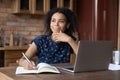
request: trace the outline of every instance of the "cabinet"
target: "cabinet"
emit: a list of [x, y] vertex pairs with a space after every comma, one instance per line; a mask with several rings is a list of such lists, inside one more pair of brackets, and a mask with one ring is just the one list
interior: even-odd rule
[[73, 10], [74, 6], [74, 1], [72, 0], [60, 0], [60, 7], [65, 7], [70, 9]]
[[4, 65], [4, 51], [0, 51], [0, 67], [3, 67]]
[[30, 5], [31, 9], [31, 13], [34, 14], [44, 14], [45, 13], [46, 3], [45, 5], [46, 1], [47, 0], [31, 0], [31, 7]]
[[45, 1], [47, 0], [13, 0], [12, 4], [13, 2], [12, 6], [13, 4], [13, 13], [20, 13], [29, 14], [27, 13], [32, 14], [44, 14], [45, 10]]
[[12, 1], [13, 5], [12, 3], [13, 13], [30, 13], [31, 8], [30, 10], [31, 2], [31, 0], [14, 0]]
[[4, 66], [16, 66], [17, 64], [16, 65], [16, 60], [21, 58], [22, 57], [21, 52], [25, 52], [25, 50], [9, 50], [11, 51], [7, 50], [6, 50], [4, 54]]
[[[4, 62], [1, 62], [5, 64], [2, 66], [17, 66], [16, 60], [20, 59], [22, 56], [21, 52], [25, 52], [27, 50], [28, 46], [21, 46], [23, 47], [16, 46], [8, 47], [10, 46], [6, 47], [0, 47], [0, 51], [2, 51], [2, 53], [0, 53], [0, 55], [4, 54], [3, 58], [2, 56]], [[34, 57], [31, 59], [35, 61], [36, 59], [36, 57]]]
[[47, 4], [46, 11], [46, 12], [53, 8], [59, 7], [62, 8], [63, 7], [68, 8], [72, 10], [73, 10], [74, 6], [73, 7], [74, 1], [72, 0], [48, 0], [46, 1], [48, 5]]
[[12, 9], [13, 7], [13, 13], [22, 13], [26, 14], [24, 13], [31, 14], [42, 14], [42, 15], [47, 13], [50, 9], [58, 7], [65, 7], [70, 9], [73, 10], [73, 6], [74, 2], [73, 0], [13, 0], [12, 4], [13, 2], [12, 6], [13, 5]]

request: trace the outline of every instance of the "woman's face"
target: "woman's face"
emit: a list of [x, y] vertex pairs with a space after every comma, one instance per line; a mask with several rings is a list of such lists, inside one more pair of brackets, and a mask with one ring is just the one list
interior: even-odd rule
[[55, 33], [59, 33], [60, 31], [64, 32], [66, 28], [67, 24], [67, 20], [64, 14], [60, 13], [54, 13], [51, 19], [50, 26], [52, 32]]

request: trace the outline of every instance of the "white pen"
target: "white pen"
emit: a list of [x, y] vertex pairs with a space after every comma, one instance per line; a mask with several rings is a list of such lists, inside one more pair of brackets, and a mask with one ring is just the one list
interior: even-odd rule
[[33, 64], [32, 63], [24, 53], [22, 52], [23, 57], [26, 59], [29, 64]]

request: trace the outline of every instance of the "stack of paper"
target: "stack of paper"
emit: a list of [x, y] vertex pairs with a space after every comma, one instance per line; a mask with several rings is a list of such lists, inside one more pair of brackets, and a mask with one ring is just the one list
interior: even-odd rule
[[110, 63], [108, 69], [111, 70], [120, 70], [120, 65]]

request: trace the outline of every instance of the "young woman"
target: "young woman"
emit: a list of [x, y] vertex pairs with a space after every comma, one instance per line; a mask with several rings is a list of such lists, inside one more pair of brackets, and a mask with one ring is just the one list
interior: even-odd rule
[[[76, 53], [77, 51], [77, 43], [75, 35], [76, 31], [76, 25], [77, 27], [76, 19], [74, 13], [70, 10], [66, 8], [55, 8], [51, 10], [46, 14], [45, 23], [46, 31], [44, 35], [37, 36], [36, 38], [32, 40], [32, 42], [30, 46], [26, 52], [25, 54], [30, 60], [35, 54], [36, 56], [36, 64], [41, 63], [39, 62], [44, 62], [49, 64], [60, 63], [65, 63], [70, 62], [70, 54], [72, 53]], [[19, 65], [24, 67], [26, 69], [33, 69], [35, 66], [35, 64], [32, 60], [32, 64], [29, 64], [23, 56], [22, 58], [17, 61]]]

